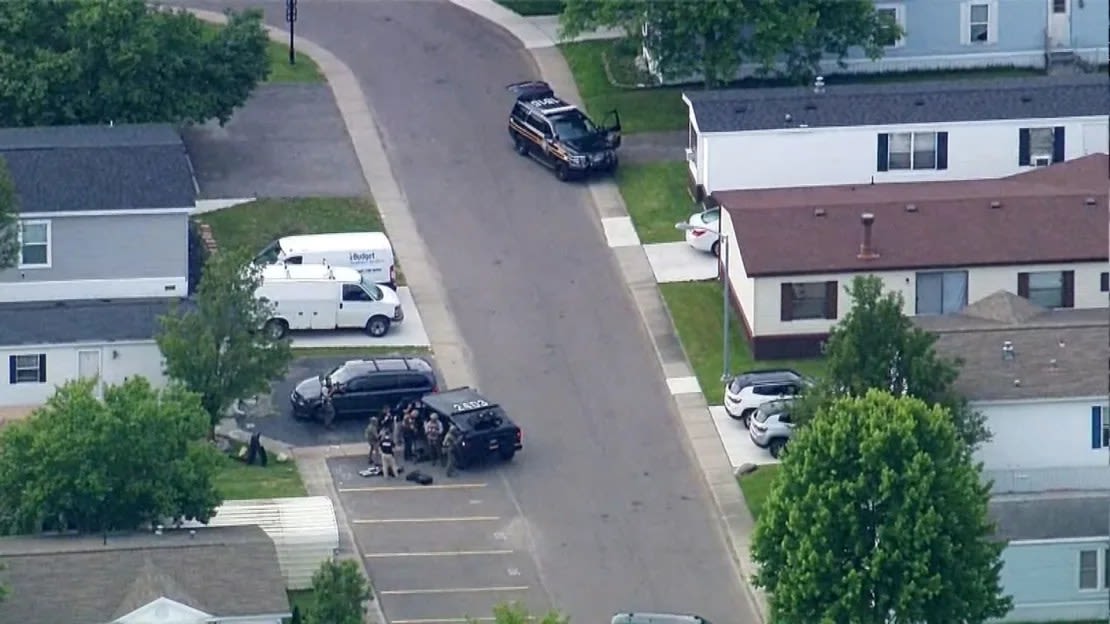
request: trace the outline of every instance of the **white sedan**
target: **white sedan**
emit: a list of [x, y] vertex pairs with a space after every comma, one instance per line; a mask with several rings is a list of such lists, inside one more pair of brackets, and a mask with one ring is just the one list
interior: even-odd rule
[[691, 216], [685, 224], [677, 224], [678, 229], [685, 230], [685, 241], [694, 248], [700, 251], [711, 253], [715, 256], [719, 254], [719, 232], [720, 208], [714, 208], [697, 213]]

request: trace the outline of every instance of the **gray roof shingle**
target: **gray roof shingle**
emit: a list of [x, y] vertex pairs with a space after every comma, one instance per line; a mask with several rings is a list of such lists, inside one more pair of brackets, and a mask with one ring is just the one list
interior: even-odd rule
[[288, 615], [290, 610], [273, 542], [259, 527], [247, 526], [197, 529], [192, 537], [188, 531], [167, 531], [160, 535], [149, 533], [109, 536], [105, 545], [101, 536], [41, 536], [0, 538], [0, 578], [11, 591], [11, 599], [0, 602], [0, 622], [49, 622], [53, 624], [86, 624], [112, 621], [163, 596], [207, 613], [223, 617], [262, 615]]
[[1000, 539], [1009, 540], [1066, 539], [1070, 538], [1103, 537], [1108, 534], [1107, 514], [1110, 509], [1110, 497], [1103, 493], [1095, 494], [1060, 494], [1013, 497], [992, 500], [989, 506], [990, 515], [996, 524], [995, 536]]
[[87, 300], [50, 302], [0, 303], [0, 345], [9, 346], [40, 344], [59, 344], [100, 341], [151, 340], [159, 328], [158, 317], [172, 311], [175, 304], [188, 305], [187, 300], [166, 299], [103, 300]]
[[[824, 94], [815, 94], [811, 88], [742, 89], [721, 91], [688, 91], [683, 94], [692, 104], [700, 132], [722, 132], [776, 129], [806, 124], [811, 127], [836, 127], [1017, 119], [1058, 118], [1104, 115], [1110, 108], [1110, 87], [1104, 75], [1090, 75], [1009, 79], [841, 85], [827, 85]], [[788, 125], [784, 119], [791, 114], [792, 122]]]
[[[1110, 355], [1110, 308], [1089, 309], [1045, 310], [1011, 293], [1001, 291], [970, 305], [958, 314], [914, 317], [917, 326], [938, 335], [935, 349], [940, 355], [964, 360], [955, 388], [972, 401], [1071, 398], [1106, 396], [1110, 389], [1106, 368]], [[1007, 340], [1011, 343], [1015, 354], [1013, 359], [1003, 358], [1002, 347]]]
[[183, 141], [173, 127], [163, 124], [112, 126], [67, 126], [0, 129], [0, 156], [6, 161], [16, 187], [21, 213], [74, 212], [193, 207], [196, 194], [191, 167]]

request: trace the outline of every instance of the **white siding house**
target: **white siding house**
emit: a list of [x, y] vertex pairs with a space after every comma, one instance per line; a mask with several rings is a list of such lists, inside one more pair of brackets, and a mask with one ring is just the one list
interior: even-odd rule
[[1087, 309], [1106, 307], [1108, 298], [1106, 155], [1095, 155], [1001, 180], [896, 184], [725, 192], [713, 196], [727, 215], [721, 222], [727, 248], [728, 276], [743, 325], [758, 359], [816, 355], [830, 328], [852, 307], [844, 289], [856, 274], [879, 275], [887, 290], [902, 293], [908, 315], [938, 315], [952, 313], [997, 291], [1010, 291], [1050, 308]]
[[682, 96], [689, 109], [689, 145], [686, 151], [692, 192], [699, 198], [723, 190], [992, 178], [1015, 174], [1027, 169], [1108, 151], [1108, 111], [1110, 103], [1104, 77], [1081, 76], [1000, 82], [962, 81], [936, 83], [824, 86], [811, 90], [798, 88], [696, 92], [687, 92]]
[[0, 157], [9, 168], [16, 192], [20, 222], [20, 251], [17, 266], [0, 271], [0, 360], [8, 373], [0, 380], [0, 408], [20, 408], [21, 413], [41, 404], [63, 383], [77, 378], [97, 378], [102, 385], [117, 384], [134, 375], [147, 377], [156, 387], [165, 383], [161, 355], [153, 339], [161, 316], [188, 295], [190, 255], [188, 218], [195, 205], [196, 189], [184, 145], [178, 133], [168, 124], [0, 129]]

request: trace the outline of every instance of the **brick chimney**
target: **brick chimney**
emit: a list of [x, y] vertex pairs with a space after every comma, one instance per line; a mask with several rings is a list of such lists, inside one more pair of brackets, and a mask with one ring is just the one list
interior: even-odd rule
[[879, 254], [874, 250], [872, 231], [875, 218], [874, 214], [870, 213], [863, 213], [860, 218], [863, 228], [863, 237], [857, 257], [862, 260], [870, 260], [878, 258]]

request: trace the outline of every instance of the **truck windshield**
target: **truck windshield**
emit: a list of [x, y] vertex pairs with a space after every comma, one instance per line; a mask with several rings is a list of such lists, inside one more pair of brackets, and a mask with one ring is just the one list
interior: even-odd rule
[[276, 263], [281, 254], [280, 242], [275, 240], [268, 245], [261, 251], [256, 256], [253, 261], [256, 265], [270, 265]]
[[378, 285], [372, 281], [367, 279], [365, 275], [360, 275], [360, 283], [362, 287], [367, 293], [373, 301], [379, 301], [383, 299], [384, 295]]

